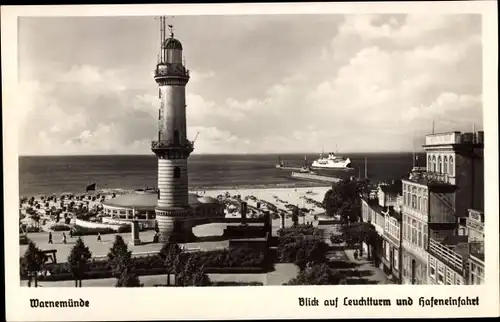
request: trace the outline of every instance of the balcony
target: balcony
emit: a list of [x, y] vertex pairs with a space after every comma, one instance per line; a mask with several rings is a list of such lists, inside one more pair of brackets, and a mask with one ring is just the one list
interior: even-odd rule
[[464, 259], [462, 255], [457, 252], [449, 246], [443, 243], [438, 242], [431, 238], [429, 244], [429, 253], [448, 266], [461, 273], [463, 272], [464, 268]]
[[425, 143], [424, 147], [428, 147], [444, 145], [484, 145], [484, 131], [478, 131], [474, 133], [470, 132], [464, 133], [456, 132], [452, 132], [435, 134], [431, 134], [426, 136]]
[[443, 173], [423, 171], [418, 171], [410, 173], [409, 180], [414, 182], [428, 186], [454, 186], [454, 179], [450, 178], [449, 174]]
[[186, 140], [184, 144], [176, 143], [172, 142], [174, 141], [161, 140], [151, 141], [151, 148], [153, 151], [158, 150], [183, 150], [191, 152], [194, 150], [194, 142], [192, 141], [187, 141]]
[[177, 78], [175, 77], [185, 78], [189, 79], [190, 75], [189, 70], [185, 68], [185, 67], [181, 65], [165, 64], [158, 64], [157, 67], [154, 72], [155, 78], [172, 77]]

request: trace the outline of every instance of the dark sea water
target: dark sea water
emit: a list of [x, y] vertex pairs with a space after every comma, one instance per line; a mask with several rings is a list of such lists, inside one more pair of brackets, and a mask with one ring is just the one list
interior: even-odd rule
[[[115, 155], [111, 156], [22, 156], [19, 161], [20, 196], [26, 196], [67, 192], [79, 193], [85, 191], [85, 187], [92, 183], [97, 183], [97, 189], [135, 189], [149, 187], [155, 187], [157, 183], [157, 158], [153, 155]], [[254, 187], [318, 186], [318, 184], [301, 181], [290, 178], [290, 172], [276, 169], [275, 165], [278, 159], [278, 155], [192, 155], [188, 160], [189, 181], [190, 189], [210, 189]], [[348, 154], [354, 167], [364, 176], [365, 156], [368, 160], [367, 164], [368, 176], [374, 181], [398, 179], [407, 175], [413, 163], [412, 153], [387, 153], [385, 154]], [[304, 162], [304, 153], [293, 155], [280, 155], [282, 160], [292, 165], [302, 166]], [[306, 155], [309, 162], [317, 159], [319, 155]], [[420, 160], [426, 160], [422, 156], [418, 156]]]

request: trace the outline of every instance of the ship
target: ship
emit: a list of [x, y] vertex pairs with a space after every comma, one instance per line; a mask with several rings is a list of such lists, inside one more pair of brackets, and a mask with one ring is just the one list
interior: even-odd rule
[[336, 173], [334, 172], [350, 172], [355, 169], [352, 167], [350, 158], [348, 157], [336, 155], [335, 153], [330, 153], [325, 157], [322, 153], [317, 160], [313, 161], [310, 168], [316, 171]]

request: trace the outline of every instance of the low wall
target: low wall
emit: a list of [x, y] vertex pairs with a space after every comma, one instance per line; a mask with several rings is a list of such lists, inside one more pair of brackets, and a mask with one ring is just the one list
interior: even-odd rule
[[[101, 219], [103, 223], [111, 224], [116, 225], [122, 225], [131, 224], [132, 220], [133, 219], [117, 219], [109, 217], [102, 217]], [[154, 229], [156, 220], [154, 219], [147, 219], [149, 220], [143, 219], [136, 219], [136, 220], [139, 224], [143, 226], [143, 228]]]
[[122, 224], [117, 224], [101, 223], [86, 221], [79, 219], [75, 219], [75, 223], [74, 224], [81, 227], [93, 229], [112, 229], [118, 231], [118, 230], [121, 226], [125, 226]]

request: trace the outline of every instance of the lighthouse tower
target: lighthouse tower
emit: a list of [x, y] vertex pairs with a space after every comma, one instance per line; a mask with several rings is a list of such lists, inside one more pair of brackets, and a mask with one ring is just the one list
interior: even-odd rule
[[171, 238], [176, 239], [182, 237], [186, 219], [191, 213], [188, 198], [188, 182], [187, 159], [194, 148], [193, 143], [187, 140], [186, 129], [186, 118], [185, 87], [189, 80], [189, 72], [184, 65], [182, 59], [182, 43], [174, 37], [173, 27], [169, 24], [170, 35], [166, 38], [165, 17], [160, 17], [161, 47], [157, 65], [154, 74], [154, 78], [159, 87], [159, 96], [160, 104], [158, 118], [158, 139], [152, 142], [152, 150], [158, 158], [158, 199], [155, 211], [160, 235], [160, 241], [165, 241]]

